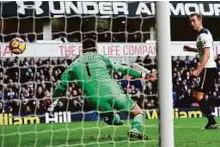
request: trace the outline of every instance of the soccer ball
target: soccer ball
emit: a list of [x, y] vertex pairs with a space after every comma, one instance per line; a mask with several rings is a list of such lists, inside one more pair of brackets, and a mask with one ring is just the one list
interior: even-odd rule
[[11, 40], [9, 44], [9, 48], [12, 53], [15, 54], [19, 54], [23, 53], [26, 49], [26, 44], [24, 40], [20, 38], [15, 38]]

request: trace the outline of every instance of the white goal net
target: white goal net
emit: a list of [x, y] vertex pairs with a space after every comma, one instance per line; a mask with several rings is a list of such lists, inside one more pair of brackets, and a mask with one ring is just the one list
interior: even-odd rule
[[[112, 71], [111, 75], [118, 83], [125, 94], [130, 95], [132, 100], [145, 112], [144, 128], [144, 132], [153, 139], [149, 141], [129, 141], [127, 133], [132, 122], [129, 115], [125, 113], [119, 113], [121, 119], [125, 121], [124, 126], [114, 126], [105, 124], [103, 119], [90, 103], [86, 101], [83, 90], [76, 81], [72, 81], [68, 84], [65, 94], [60, 98], [55, 108], [54, 112], [50, 115], [49, 108], [52, 102], [51, 97], [55, 88], [59, 83], [63, 72], [78, 56], [82, 54], [82, 41], [87, 38], [91, 38], [97, 41], [98, 49], [98, 53], [102, 54], [121, 64], [130, 66], [135, 62], [151, 71], [155, 71], [157, 67], [155, 35], [155, 3], [147, 2], [61, 2], [45, 1], [27, 2], [0, 2], [0, 38], [1, 42], [0, 55], [0, 130], [1, 132], [0, 137], [1, 147], [9, 146], [13, 147], [38, 146], [102, 146], [138, 146], [157, 145], [158, 141], [157, 122], [158, 114], [155, 110], [158, 106], [157, 85], [157, 81], [146, 81], [142, 79], [122, 74], [116, 71]], [[17, 56], [12, 54], [9, 50], [8, 45], [9, 41], [15, 37], [19, 37], [26, 41], [27, 45], [25, 52]], [[148, 15], [140, 15], [144, 13]], [[148, 119], [152, 119], [148, 123]], [[147, 122], [149, 126], [145, 126]]]

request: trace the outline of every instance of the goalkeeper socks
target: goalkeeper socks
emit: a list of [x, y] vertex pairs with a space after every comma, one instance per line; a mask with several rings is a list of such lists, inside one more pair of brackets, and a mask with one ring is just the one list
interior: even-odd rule
[[112, 123], [114, 125], [120, 122], [121, 121], [120, 116], [116, 113], [113, 118]]
[[143, 114], [139, 114], [135, 116], [132, 123], [131, 128], [131, 132], [138, 132], [139, 133], [143, 131], [143, 125], [144, 115]]
[[208, 118], [208, 122], [211, 124], [216, 124], [216, 122], [213, 115], [211, 114], [209, 114], [207, 118]]
[[199, 100], [198, 102], [201, 110], [208, 119], [208, 122], [211, 124], [216, 124], [216, 122], [212, 114], [207, 101], [205, 100], [207, 99], [202, 98], [204, 99]]

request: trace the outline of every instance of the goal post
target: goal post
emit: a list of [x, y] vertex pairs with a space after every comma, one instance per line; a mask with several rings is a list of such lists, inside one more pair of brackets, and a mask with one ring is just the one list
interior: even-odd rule
[[156, 2], [156, 13], [157, 35], [157, 45], [158, 55], [157, 53], [158, 59], [158, 75], [159, 81], [158, 79], [159, 85], [158, 89], [159, 99], [159, 103], [160, 125], [160, 147], [174, 147], [174, 136], [173, 115], [173, 108], [172, 87], [172, 76], [171, 59], [170, 32], [170, 16], [169, 1], [164, 1], [162, 2]]

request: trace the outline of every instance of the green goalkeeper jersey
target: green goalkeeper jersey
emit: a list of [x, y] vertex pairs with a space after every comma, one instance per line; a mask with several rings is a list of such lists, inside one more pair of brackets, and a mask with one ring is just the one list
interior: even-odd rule
[[113, 70], [120, 72], [125, 75], [130, 75], [137, 78], [141, 78], [141, 73], [128, 66], [117, 64], [113, 62], [107, 57], [97, 53], [93, 53], [89, 52], [84, 54], [74, 61], [64, 72], [61, 78], [61, 80], [60, 84], [56, 87], [52, 97], [54, 98], [63, 96], [67, 86], [70, 81], [76, 80], [78, 84], [79, 84], [83, 91], [83, 93], [86, 97], [84, 98], [89, 98], [89, 97], [93, 98], [97, 97], [98, 98], [104, 98], [110, 95], [116, 95], [122, 93], [123, 93], [123, 91], [120, 86], [115, 79], [114, 80], [110, 73]]

